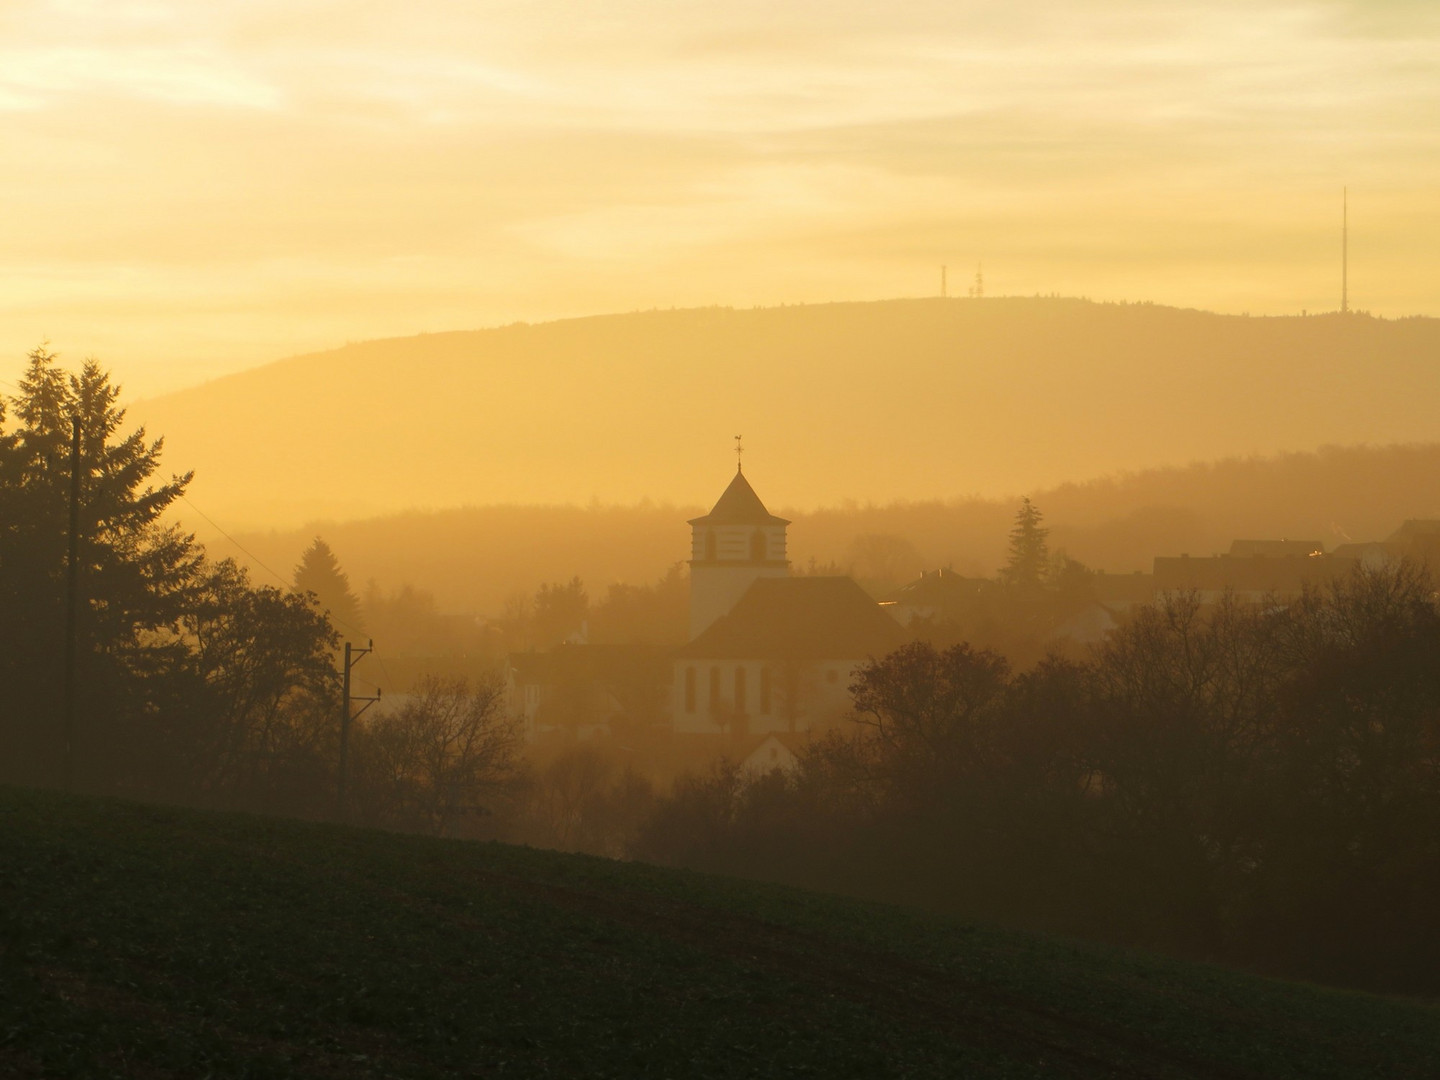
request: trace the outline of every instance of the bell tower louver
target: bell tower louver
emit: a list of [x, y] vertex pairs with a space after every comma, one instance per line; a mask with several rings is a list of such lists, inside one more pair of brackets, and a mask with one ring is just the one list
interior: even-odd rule
[[721, 616], [729, 612], [754, 581], [763, 577], [788, 577], [789, 569], [786, 549], [788, 520], [770, 514], [738, 468], [734, 477], [709, 514], [689, 521], [692, 530], [690, 634], [692, 640]]

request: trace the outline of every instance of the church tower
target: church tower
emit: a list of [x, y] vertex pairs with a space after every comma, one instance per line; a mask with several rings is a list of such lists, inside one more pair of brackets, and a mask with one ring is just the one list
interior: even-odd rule
[[788, 577], [789, 565], [786, 552], [786, 529], [790, 521], [770, 514], [738, 468], [733, 479], [708, 515], [688, 521], [692, 528], [690, 635], [692, 640], [724, 614], [728, 613], [755, 580], [764, 577]]

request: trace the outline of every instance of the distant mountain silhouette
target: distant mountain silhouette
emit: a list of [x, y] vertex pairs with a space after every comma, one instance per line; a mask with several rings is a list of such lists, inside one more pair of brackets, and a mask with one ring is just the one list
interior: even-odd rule
[[[1254, 318], [1144, 305], [1110, 305], [1063, 299], [905, 300], [740, 310], [719, 308], [625, 314], [370, 342], [275, 363], [132, 406], [131, 416], [166, 438], [166, 464], [199, 471], [192, 497], [222, 522], [258, 526], [461, 505], [671, 502], [708, 506], [733, 466], [727, 456], [733, 434], [746, 434], [747, 470], [769, 505], [799, 507], [1035, 492], [1077, 477], [1104, 476], [1128, 469], [1347, 444], [1413, 443], [1440, 440], [1440, 320], [1377, 320], [1362, 315]], [[1171, 506], [1162, 472], [1153, 504]]]

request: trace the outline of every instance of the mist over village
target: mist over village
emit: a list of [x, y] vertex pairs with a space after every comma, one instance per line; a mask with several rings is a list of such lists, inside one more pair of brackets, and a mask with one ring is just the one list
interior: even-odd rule
[[1403, 3], [1107, 0], [1006, 11], [977, 4], [610, 4], [121, 4], [20, 0], [0, 16], [0, 855], [0, 1075], [20, 1077], [1434, 1077], [1440, 1057], [1440, 326], [1436, 284], [1440, 12]]

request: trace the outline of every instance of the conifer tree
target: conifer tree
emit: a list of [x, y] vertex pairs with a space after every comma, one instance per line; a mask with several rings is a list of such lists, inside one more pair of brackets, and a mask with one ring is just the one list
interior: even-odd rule
[[[55, 355], [43, 347], [31, 351], [8, 419], [12, 426], [0, 431], [0, 686], [4, 686], [11, 722], [0, 724], [0, 755], [7, 765], [40, 760], [57, 746], [68, 596], [68, 553], [72, 471], [78, 480], [76, 629], [80, 733], [75, 738], [93, 749], [128, 710], [141, 708], [143, 675], [159, 662], [167, 632], [177, 621], [197, 580], [202, 553], [189, 534], [161, 520], [163, 512], [184, 493], [190, 474], [155, 483], [162, 442], [147, 439], [143, 428], [122, 435], [126, 411], [118, 405], [119, 390], [95, 361], [87, 361], [77, 375], [59, 369]], [[73, 424], [79, 419], [79, 467], [72, 469]]]
[[[184, 494], [190, 473], [161, 479], [161, 441], [126, 427], [118, 389], [94, 360], [72, 374], [61, 369], [53, 352], [32, 350], [15, 395], [0, 401], [0, 780], [33, 784], [64, 780], [82, 788], [184, 798], [224, 799], [277, 809], [312, 811], [332, 763], [336, 686], [331, 628], [301, 596], [251, 585], [245, 572], [230, 560], [213, 564], [189, 533], [163, 516]], [[75, 512], [73, 577], [70, 557], [72, 506]], [[65, 661], [73, 641], [74, 666]]]
[[332, 549], [323, 539], [317, 536], [304, 553], [294, 572], [293, 582], [296, 592], [313, 595], [315, 605], [325, 614], [342, 637], [353, 637], [364, 633], [364, 624], [359, 601], [351, 588], [348, 576], [341, 567]]
[[1015, 523], [1010, 533], [1008, 563], [999, 573], [1005, 585], [1024, 590], [1038, 589], [1044, 582], [1049, 563], [1047, 538], [1049, 530], [1041, 525], [1043, 515], [1027, 496], [1016, 514]]

